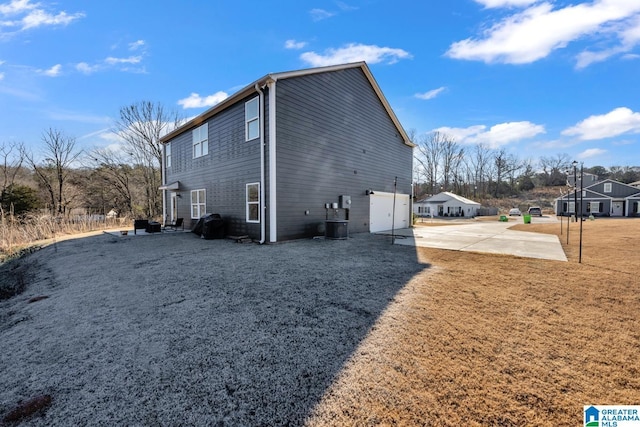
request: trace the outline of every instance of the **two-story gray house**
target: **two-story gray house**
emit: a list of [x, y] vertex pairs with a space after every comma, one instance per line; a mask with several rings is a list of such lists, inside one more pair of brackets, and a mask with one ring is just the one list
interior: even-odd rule
[[[571, 190], [565, 195], [560, 197], [555, 200], [556, 204], [555, 209], [557, 215], [575, 215], [577, 205], [578, 215], [586, 216], [590, 215], [597, 216], [625, 217], [640, 216], [640, 189], [631, 185], [622, 183], [611, 179], [607, 179], [582, 187], [578, 186], [575, 191]], [[581, 197], [582, 195], [582, 205], [580, 205]]]
[[164, 216], [167, 222], [183, 217], [186, 226], [193, 226], [205, 213], [221, 214], [227, 235], [247, 235], [260, 242], [272, 242], [321, 235], [326, 220], [348, 221], [349, 233], [379, 231], [410, 226], [413, 145], [380, 89], [365, 62], [267, 74], [162, 138], [165, 160], [162, 164]]

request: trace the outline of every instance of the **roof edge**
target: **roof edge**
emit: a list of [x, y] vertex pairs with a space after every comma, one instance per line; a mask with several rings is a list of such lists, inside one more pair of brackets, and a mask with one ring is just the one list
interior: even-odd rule
[[251, 83], [222, 101], [160, 138], [160, 143], [165, 143], [182, 133], [201, 124], [205, 121], [252, 93], [256, 92], [256, 86], [263, 87], [270, 81], [304, 76], [309, 75], [355, 68], [361, 68], [366, 77], [398, 131], [402, 139], [404, 144], [412, 148], [416, 146], [410, 139], [390, 105], [365, 61], [356, 62], [297, 70], [284, 72], [270, 73]]

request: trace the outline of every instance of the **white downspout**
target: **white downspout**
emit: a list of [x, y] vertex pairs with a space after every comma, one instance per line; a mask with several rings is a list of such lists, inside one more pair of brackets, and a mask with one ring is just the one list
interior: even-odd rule
[[261, 87], [256, 82], [255, 88], [259, 95], [259, 109], [260, 143], [260, 224], [260, 244], [264, 244], [266, 237], [266, 221], [265, 216], [266, 212], [265, 197], [265, 154], [264, 119], [264, 94]]
[[[166, 144], [162, 144], [162, 150], [161, 169], [161, 178], [162, 186], [166, 186], [166, 175], [165, 171], [166, 155]], [[167, 190], [163, 188], [162, 193], [162, 208], [163, 214], [162, 223], [165, 227], [166, 219], [166, 196]]]
[[269, 202], [268, 206], [269, 210], [269, 241], [273, 243], [277, 242], [277, 203], [276, 172], [276, 81], [272, 79], [268, 80], [269, 96], [269, 165]]

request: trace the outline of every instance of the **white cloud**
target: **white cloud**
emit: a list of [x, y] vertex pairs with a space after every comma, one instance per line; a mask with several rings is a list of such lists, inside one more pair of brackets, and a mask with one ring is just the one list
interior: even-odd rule
[[[530, 63], [546, 57], [554, 50], [566, 47], [570, 43], [588, 36], [590, 40], [601, 42], [613, 32], [626, 41], [620, 47], [624, 49], [629, 49], [630, 40], [635, 40], [635, 30], [630, 29], [629, 21], [635, 21], [640, 13], [640, 2], [633, 0], [595, 0], [590, 3], [582, 3], [555, 9], [553, 4], [547, 1], [534, 5], [522, 11], [510, 15], [493, 25], [479, 38], [470, 38], [453, 43], [446, 54], [455, 59], [477, 60], [492, 63], [496, 62], [514, 64]], [[582, 65], [593, 59], [599, 59], [595, 56], [584, 55], [580, 59]], [[508, 2], [497, 0], [493, 2], [486, 0], [483, 4], [505, 4]]]
[[12, 0], [8, 3], [0, 4], [0, 28], [9, 28], [15, 31], [12, 33], [0, 32], [0, 37], [4, 38], [13, 36], [17, 32], [44, 26], [65, 26], [76, 20], [83, 18], [85, 14], [81, 12], [70, 14], [64, 11], [58, 12], [48, 12], [42, 2], [32, 4], [30, 0]]
[[127, 58], [106, 57], [108, 58], [105, 59], [105, 63], [113, 65], [118, 64], [137, 64], [141, 62], [142, 58], [141, 56], [131, 56]]
[[291, 39], [285, 42], [285, 48], [288, 49], [294, 49], [296, 50], [304, 48], [307, 44], [306, 42], [302, 42]]
[[101, 66], [95, 65], [89, 65], [89, 64], [85, 62], [81, 62], [81, 63], [76, 64], [75, 68], [80, 72], [88, 75], [93, 73], [99, 70]]
[[304, 61], [313, 66], [323, 66], [354, 62], [365, 61], [370, 64], [385, 62], [391, 64], [396, 62], [401, 59], [407, 59], [412, 57], [411, 54], [401, 49], [385, 47], [380, 47], [375, 45], [349, 44], [344, 47], [337, 49], [327, 49], [323, 55], [315, 52], [305, 52], [299, 57]]
[[213, 106], [221, 102], [230, 96], [226, 92], [220, 91], [212, 95], [207, 96], [203, 97], [196, 93], [192, 93], [189, 97], [179, 100], [178, 103], [180, 105], [185, 109], [192, 108], [197, 108], [208, 107]]
[[582, 152], [577, 154], [577, 158], [581, 160], [590, 159], [590, 158], [599, 157], [607, 153], [607, 150], [597, 148], [593, 148], [591, 149], [587, 149]]
[[309, 13], [313, 21], [318, 21], [322, 20], [335, 16], [334, 12], [327, 11], [323, 9], [315, 8], [309, 11]]
[[137, 41], [129, 43], [128, 47], [130, 51], [134, 51], [144, 47], [146, 43], [145, 42], [144, 40], [137, 40]]
[[[139, 54], [138, 56], [120, 57], [115, 57], [111, 56], [106, 58], [100, 62], [94, 64], [90, 64], [86, 62], [81, 62], [75, 65], [76, 70], [87, 75], [117, 67], [119, 71], [135, 73], [146, 73], [144, 66], [138, 66], [142, 63], [144, 56]], [[138, 67], [127, 67], [130, 65], [134, 65]]]
[[585, 68], [590, 65], [597, 62], [602, 62], [622, 51], [619, 49], [609, 49], [598, 52], [584, 51], [578, 54], [576, 58], [576, 68], [579, 69]]
[[546, 132], [544, 126], [535, 124], [528, 121], [523, 121], [519, 122], [510, 122], [497, 124], [488, 129], [485, 125], [478, 125], [465, 128], [457, 128], [443, 127], [433, 130], [435, 131], [446, 134], [454, 138], [458, 142], [462, 144], [476, 144], [480, 143], [485, 144], [492, 148], [495, 148], [525, 139], [529, 139]]
[[69, 15], [65, 12], [60, 12], [55, 15], [50, 14], [42, 10], [34, 10], [22, 19], [22, 29], [25, 30], [30, 28], [34, 28], [46, 25], [67, 25], [80, 18], [84, 17], [84, 13], [77, 13]]
[[38, 6], [30, 3], [30, 0], [13, 0], [8, 3], [0, 4], [0, 14], [5, 15], [13, 15], [22, 13], [33, 9]]
[[620, 39], [620, 43], [604, 49], [597, 51], [586, 50], [577, 55], [577, 59], [576, 68], [580, 69], [588, 66], [594, 63], [604, 61], [618, 54], [622, 54], [622, 59], [629, 59], [629, 56], [634, 54], [626, 54], [634, 49], [640, 42], [640, 15], [634, 19], [630, 19], [623, 22], [618, 25], [614, 25], [609, 28], [602, 29], [602, 34], [612, 33]]
[[2, 72], [0, 72], [0, 81], [4, 79], [5, 78], [5, 74]]
[[436, 97], [441, 93], [446, 90], [446, 87], [442, 87], [428, 91], [424, 93], [419, 93], [415, 94], [415, 97], [424, 100], [428, 100], [432, 99]]
[[515, 7], [525, 7], [531, 5], [539, 0], [475, 0], [476, 2], [481, 4], [487, 8]]
[[466, 128], [461, 128], [441, 127], [433, 130], [432, 132], [439, 132], [447, 135], [451, 137], [456, 141], [460, 143], [473, 143], [468, 141], [476, 135], [481, 134], [486, 129], [486, 125], [477, 125]]
[[571, 127], [562, 131], [562, 135], [569, 136], [576, 136], [581, 140], [594, 140], [613, 137], [627, 133], [640, 133], [640, 113], [634, 112], [628, 108], [624, 107], [614, 109], [610, 112], [603, 115], [593, 115]]
[[43, 74], [50, 77], [55, 77], [59, 75], [62, 67], [61, 64], [56, 64], [49, 69], [47, 70], [43, 70], [42, 73]]
[[354, 6], [352, 6], [344, 2], [339, 1], [335, 1], [336, 5], [343, 11], [347, 11], [358, 10], [358, 7]]

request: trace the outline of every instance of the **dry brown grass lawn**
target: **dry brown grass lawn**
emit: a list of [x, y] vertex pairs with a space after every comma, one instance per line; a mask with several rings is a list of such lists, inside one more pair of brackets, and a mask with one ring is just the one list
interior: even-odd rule
[[517, 224], [514, 229], [559, 235], [570, 262], [561, 262], [424, 248], [417, 248], [419, 259], [434, 266], [412, 280], [399, 294], [352, 357], [309, 419], [308, 425], [389, 425], [482, 426], [581, 425], [583, 404], [640, 404], [640, 245], [640, 219], [598, 219], [583, 223], [583, 260], [578, 264], [579, 223], [570, 223], [570, 242], [566, 245], [566, 220], [560, 236], [560, 224]]

